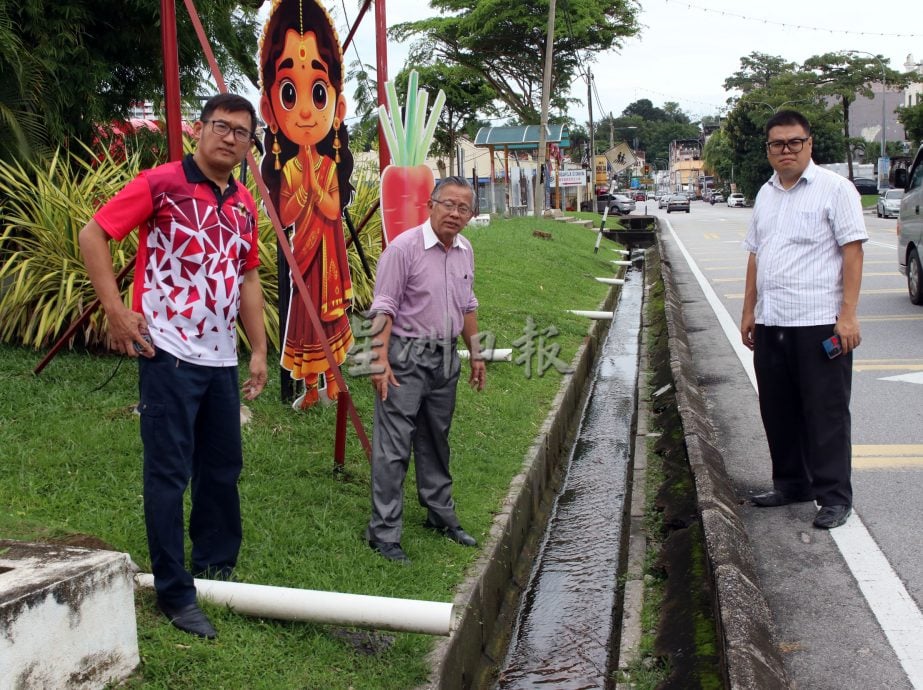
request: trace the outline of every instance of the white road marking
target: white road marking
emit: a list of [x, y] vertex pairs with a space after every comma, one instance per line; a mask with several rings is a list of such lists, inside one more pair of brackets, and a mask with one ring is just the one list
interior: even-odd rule
[[914, 384], [923, 385], [923, 372], [915, 372], [917, 373], [904, 374], [881, 378], [880, 380], [889, 381], [905, 382]]
[[[898, 658], [912, 685], [917, 688], [923, 688], [923, 623], [923, 615], [884, 555], [865, 527], [855, 510], [846, 524], [830, 531], [847, 565], [854, 576], [865, 598]], [[717, 317], [724, 332], [749, 378], [755, 391], [757, 388], [751, 353], [742, 343], [739, 330], [726, 309], [700, 270], [668, 220], [660, 219], [665, 223]]]
[[885, 243], [873, 240], [868, 240], [867, 244], [870, 245], [878, 246], [894, 250], [896, 251], [897, 247], [896, 245], [890, 244]]

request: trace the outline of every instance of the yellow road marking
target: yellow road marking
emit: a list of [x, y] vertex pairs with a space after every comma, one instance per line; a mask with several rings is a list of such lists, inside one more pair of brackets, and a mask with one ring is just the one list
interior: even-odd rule
[[853, 370], [859, 372], [872, 371], [923, 371], [923, 364], [906, 364], [902, 365], [898, 364], [856, 364], [854, 361]]
[[717, 233], [704, 233], [704, 238], [707, 239], [711, 240], [720, 239], [720, 235]]
[[896, 321], [919, 320], [923, 320], [923, 315], [916, 315], [907, 314], [903, 315], [859, 315], [860, 322], [867, 321]]
[[857, 469], [917, 468], [923, 469], [923, 445], [915, 444], [891, 444], [887, 445], [852, 445], [852, 468]]

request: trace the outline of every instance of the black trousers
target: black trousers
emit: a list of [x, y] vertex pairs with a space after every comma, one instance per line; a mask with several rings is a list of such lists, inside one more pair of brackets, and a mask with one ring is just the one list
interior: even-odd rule
[[191, 510], [189, 521], [192, 572], [227, 577], [235, 567], [242, 538], [241, 516], [237, 482], [242, 470], [238, 367], [212, 367], [195, 365], [179, 360], [162, 349], [151, 359], [139, 358], [141, 433], [144, 449], [144, 509], [151, 563], [158, 598], [167, 605], [179, 607], [195, 602], [196, 594], [192, 574], [185, 567], [183, 494], [191, 482]]
[[758, 385], [760, 408], [771, 456], [773, 483], [776, 489], [792, 497], [813, 496], [820, 505], [852, 505], [851, 470], [851, 420], [849, 406], [851, 393], [852, 353], [828, 359], [821, 342], [832, 335], [834, 324], [808, 327], [777, 327], [757, 325], [755, 329], [754, 366]]

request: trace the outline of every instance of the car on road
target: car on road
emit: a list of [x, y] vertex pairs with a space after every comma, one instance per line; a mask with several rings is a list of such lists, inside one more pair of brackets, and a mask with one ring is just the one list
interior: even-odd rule
[[744, 207], [746, 202], [744, 195], [740, 193], [731, 193], [728, 197], [726, 202], [728, 207]]
[[[596, 212], [601, 213], [607, 208], [609, 207], [612, 202], [614, 195], [607, 193], [600, 193], [596, 195], [595, 208]], [[581, 205], [581, 211], [592, 211], [592, 201], [586, 200]]]
[[680, 193], [678, 194], [671, 195], [666, 206], [667, 213], [674, 211], [684, 211], [689, 214], [690, 210], [690, 200], [688, 195]]
[[869, 178], [855, 178], [852, 182], [861, 195], [873, 195], [879, 192], [876, 180]]
[[633, 200], [637, 202], [640, 201], [646, 201], [647, 197], [644, 191], [637, 191], [632, 194]]
[[623, 194], [613, 194], [609, 204], [609, 214], [614, 215], [629, 214], [634, 211], [636, 206], [635, 201], [628, 196]]
[[880, 195], [876, 205], [877, 215], [880, 218], [897, 217], [900, 211], [901, 200], [904, 194], [903, 190], [891, 188], [885, 191]]
[[666, 208], [668, 202], [671, 195], [670, 193], [663, 193], [658, 199], [658, 209]]
[[720, 202], [724, 202], [725, 200], [723, 193], [716, 191], [711, 194], [709, 200], [711, 204], [719, 203]]
[[906, 276], [909, 296], [912, 304], [923, 305], [923, 265], [921, 265], [921, 253], [923, 253], [923, 217], [920, 210], [923, 205], [923, 147], [921, 145], [909, 170], [903, 169], [895, 170], [894, 179], [895, 187], [904, 191], [897, 223], [898, 243], [898, 270]]

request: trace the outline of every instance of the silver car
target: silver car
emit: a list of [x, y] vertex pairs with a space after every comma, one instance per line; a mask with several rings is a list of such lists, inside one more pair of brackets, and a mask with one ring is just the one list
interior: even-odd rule
[[906, 276], [909, 296], [912, 304], [923, 305], [923, 265], [921, 265], [921, 253], [923, 253], [923, 216], [920, 212], [923, 201], [923, 146], [917, 151], [913, 164], [909, 170], [899, 169], [894, 172], [895, 187], [905, 189], [901, 204], [897, 223], [898, 243], [898, 270]]
[[609, 205], [609, 214], [614, 215], [629, 214], [634, 211], [636, 206], [635, 201], [626, 195], [622, 194], [614, 194]]
[[671, 195], [667, 203], [667, 213], [674, 211], [684, 211], [689, 214], [690, 210], [690, 198], [685, 194], [676, 194]]
[[904, 194], [903, 190], [893, 188], [884, 191], [879, 197], [877, 203], [877, 215], [879, 218], [898, 217], [900, 210], [901, 200]]

